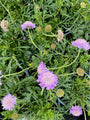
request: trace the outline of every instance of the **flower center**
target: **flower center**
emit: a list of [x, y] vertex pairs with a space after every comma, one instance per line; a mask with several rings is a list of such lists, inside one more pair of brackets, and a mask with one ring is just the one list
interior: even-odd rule
[[44, 73], [42, 78], [45, 83], [47, 84], [51, 84], [54, 80], [54, 78], [53, 74], [50, 73], [46, 74], [48, 73]]

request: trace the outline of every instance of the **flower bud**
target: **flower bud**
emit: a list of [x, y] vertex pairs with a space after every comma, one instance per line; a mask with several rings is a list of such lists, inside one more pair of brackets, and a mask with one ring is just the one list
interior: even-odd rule
[[17, 119], [18, 118], [18, 114], [17, 113], [13, 113], [12, 115], [12, 119]]
[[86, 4], [83, 2], [80, 3], [81, 7], [82, 8], [86, 8]]
[[39, 5], [37, 5], [34, 7], [38, 10], [40, 10], [40, 9]]
[[76, 72], [78, 75], [79, 76], [84, 76], [84, 70], [81, 68], [77, 68]]
[[55, 50], [56, 46], [56, 44], [54, 43], [51, 44], [51, 49], [54, 50]]
[[64, 91], [61, 89], [59, 89], [56, 91], [56, 95], [59, 97], [63, 97], [64, 95]]
[[40, 26], [35, 29], [39, 32], [43, 31], [42, 30], [42, 28]]

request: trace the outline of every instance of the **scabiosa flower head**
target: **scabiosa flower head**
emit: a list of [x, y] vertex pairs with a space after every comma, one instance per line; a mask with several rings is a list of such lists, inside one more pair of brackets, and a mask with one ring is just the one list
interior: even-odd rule
[[35, 24], [31, 23], [33, 22], [27, 21], [21, 25], [22, 30], [24, 30], [24, 32], [27, 28], [32, 29], [36, 27]]
[[90, 49], [89, 41], [88, 43], [86, 40], [82, 39], [77, 39], [77, 40], [70, 42], [73, 44], [71, 45], [79, 48], [82, 48], [86, 51]]
[[52, 30], [52, 26], [51, 25], [47, 25], [45, 28], [45, 32], [51, 32]]
[[1, 101], [3, 108], [3, 109], [11, 111], [9, 110], [13, 110], [14, 106], [16, 103], [16, 97], [14, 97], [14, 95], [9, 94], [5, 96]]
[[74, 116], [79, 116], [83, 114], [82, 108], [79, 106], [72, 106], [72, 107], [69, 112]]
[[37, 82], [40, 82], [40, 84], [39, 84], [43, 90], [46, 86], [46, 88], [47, 90], [52, 89], [54, 89], [54, 86], [55, 88], [58, 82], [58, 79], [56, 75], [55, 74], [54, 75], [52, 71], [51, 73], [48, 69], [47, 71], [43, 72], [39, 75], [38, 76]]
[[7, 27], [8, 29], [8, 21], [3, 19], [0, 24], [1, 27], [4, 31], [8, 31]]
[[58, 41], [62, 41], [63, 37], [64, 37], [64, 33], [60, 30], [58, 30], [58, 34], [57, 39]]
[[38, 74], [40, 74], [45, 71], [47, 70], [47, 69], [44, 63], [42, 62], [41, 62], [38, 67], [37, 70]]

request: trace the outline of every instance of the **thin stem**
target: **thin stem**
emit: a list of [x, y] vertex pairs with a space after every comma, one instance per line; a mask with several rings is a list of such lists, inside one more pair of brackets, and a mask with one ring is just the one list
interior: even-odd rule
[[42, 95], [43, 95], [44, 89], [42, 89], [41, 94]]
[[42, 52], [41, 51], [33, 41], [31, 36], [30, 33], [29, 28], [28, 30], [29, 36], [31, 40], [32, 43], [35, 47], [36, 48], [39, 50], [41, 55], [42, 55]]
[[73, 62], [67, 65], [64, 64], [63, 66], [55, 68], [48, 68], [50, 69], [54, 69], [52, 70], [59, 69], [71, 66], [75, 61], [76, 63], [76, 61], [78, 58], [80, 54], [80, 47], [78, 53], [78, 54]]
[[43, 35], [51, 37], [57, 37], [57, 35], [53, 35], [55, 34], [51, 35], [47, 35], [49, 34], [42, 33]]
[[68, 73], [57, 75], [60, 76], [64, 76], [76, 74], [76, 72], [72, 72], [74, 73]]
[[86, 120], [86, 113], [84, 108], [83, 107], [84, 116], [84, 120]]
[[25, 71], [26, 69], [27, 71], [30, 67], [29, 65], [29, 67], [22, 70], [22, 71], [10, 74], [4, 75], [2, 75], [2, 77], [6, 77], [19, 74]]
[[13, 21], [11, 15], [9, 11], [0, 0], [0, 3], [3, 7], [8, 13], [13, 24]]

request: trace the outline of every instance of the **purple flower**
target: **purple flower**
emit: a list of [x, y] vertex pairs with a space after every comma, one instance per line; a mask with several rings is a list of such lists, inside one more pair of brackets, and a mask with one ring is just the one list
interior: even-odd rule
[[74, 116], [79, 116], [83, 114], [82, 108], [79, 106], [72, 106], [72, 107], [69, 112]]
[[56, 88], [58, 81], [58, 79], [56, 75], [55, 74], [54, 75], [52, 71], [51, 73], [48, 69], [47, 71], [43, 72], [39, 75], [38, 76], [37, 82], [40, 82], [40, 84], [39, 84], [43, 90], [46, 86], [47, 91], [48, 90], [50, 89], [54, 89], [55, 86]]
[[60, 30], [58, 30], [58, 39], [57, 37], [58, 43], [60, 40], [61, 42], [64, 36], [64, 33]]
[[8, 29], [8, 21], [3, 19], [0, 24], [1, 27], [4, 31], [8, 31], [7, 27]]
[[85, 49], [85, 51], [89, 50], [90, 48], [89, 42], [88, 42], [83, 39], [78, 39], [76, 40], [72, 42], [71, 42], [73, 47], [74, 45], [76, 47]]
[[5, 96], [1, 101], [3, 108], [3, 109], [11, 111], [9, 110], [13, 110], [14, 106], [16, 103], [16, 97], [14, 97], [14, 95], [9, 94]]
[[0, 85], [2, 85], [1, 81], [0, 80]]
[[44, 63], [42, 62], [41, 62], [38, 67], [37, 70], [38, 74], [42, 74], [41, 73], [46, 71], [47, 69]]
[[35, 24], [31, 23], [33, 22], [27, 21], [25, 22], [21, 25], [22, 30], [24, 30], [24, 32], [27, 28], [32, 29], [36, 27]]
[[0, 75], [2, 73], [1, 69], [0, 71]]

